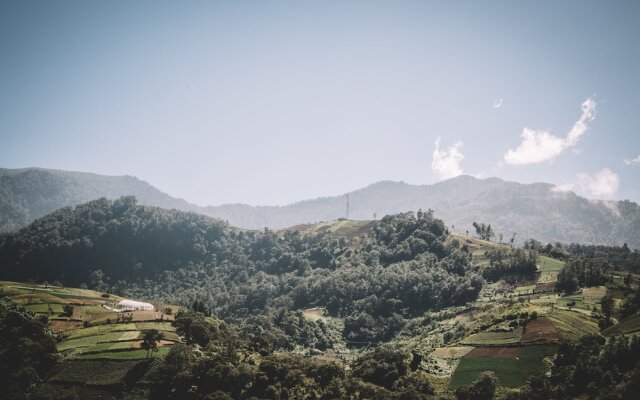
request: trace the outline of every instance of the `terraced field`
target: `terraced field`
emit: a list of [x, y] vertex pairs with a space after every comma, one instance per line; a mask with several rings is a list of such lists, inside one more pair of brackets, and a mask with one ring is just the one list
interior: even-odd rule
[[563, 310], [556, 309], [548, 315], [548, 317], [559, 332], [560, 338], [575, 340], [585, 335], [599, 333], [599, 328], [596, 320], [593, 318], [581, 312], [577, 311]]
[[[107, 303], [121, 300], [123, 298], [90, 290], [34, 285], [12, 282], [0, 282], [0, 290], [14, 301], [22, 305], [29, 311], [47, 316], [52, 329], [62, 332], [63, 340], [57, 344], [57, 349], [66, 360], [77, 359], [142, 359], [147, 357], [147, 351], [139, 349], [144, 330], [156, 329], [164, 333], [164, 339], [159, 344], [159, 351], [153, 353], [154, 356], [165, 354], [172, 345], [180, 340], [170, 322], [174, 316], [154, 311], [139, 311], [119, 313], [107, 309], [101, 306]], [[64, 305], [73, 305], [73, 313], [70, 317], [64, 314]], [[124, 321], [123, 315], [130, 316], [133, 322], [117, 322]]]
[[516, 344], [520, 342], [523, 330], [521, 326], [510, 332], [482, 332], [470, 335], [459, 343], [466, 345], [485, 346], [499, 346], [512, 344]]

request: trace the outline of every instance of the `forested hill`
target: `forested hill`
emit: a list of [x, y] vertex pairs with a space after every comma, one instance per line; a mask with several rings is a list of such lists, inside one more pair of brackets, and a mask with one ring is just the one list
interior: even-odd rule
[[152, 205], [169, 209], [173, 208], [190, 211], [194, 211], [198, 208], [183, 200], [174, 198], [162, 192], [151, 185], [134, 177], [128, 176], [107, 176], [89, 173], [33, 168], [25, 169], [0, 169], [0, 232], [6, 232], [18, 229], [25, 226], [32, 221], [62, 207], [73, 206], [103, 197], [110, 199], [115, 199], [125, 195], [134, 195], [141, 204]]
[[[586, 199], [571, 192], [565, 193], [555, 191], [553, 185], [541, 183], [535, 184], [522, 184], [504, 181], [496, 178], [478, 179], [468, 176], [460, 176], [434, 185], [412, 185], [400, 182], [383, 181], [349, 193], [350, 219], [368, 220], [402, 212], [431, 209], [459, 232], [472, 231], [473, 221], [490, 221], [495, 232], [509, 238], [515, 233], [517, 243], [532, 238], [545, 242], [580, 243], [622, 246], [625, 242], [632, 248], [640, 248], [640, 207], [631, 201], [607, 202]], [[35, 219], [59, 208], [103, 197], [114, 199], [124, 195], [134, 195], [141, 204], [196, 212], [229, 221], [231, 225], [247, 229], [279, 229], [295, 225], [335, 220], [346, 216], [346, 195], [314, 199], [283, 206], [252, 206], [240, 204], [200, 207], [167, 195], [145, 182], [132, 177], [111, 177], [92, 174], [37, 169], [17, 170], [0, 170], [0, 232], [18, 229]]]
[[260, 310], [264, 308], [295, 304], [297, 308], [323, 306], [338, 314], [350, 314], [359, 309], [366, 309], [371, 315], [414, 314], [430, 309], [463, 304], [476, 298], [483, 281], [470, 265], [468, 252], [460, 249], [458, 243], [447, 243], [448, 232], [444, 224], [430, 213], [410, 213], [388, 216], [370, 226], [366, 234], [349, 239], [329, 232], [302, 234], [298, 232], [246, 231], [231, 227], [222, 221], [192, 213], [136, 205], [134, 197], [124, 197], [114, 201], [100, 199], [72, 208], [64, 208], [35, 221], [26, 228], [0, 238], [0, 279], [50, 281], [58, 280], [67, 285], [87, 284], [93, 288], [108, 287], [117, 291], [141, 286], [150, 289], [142, 297], [158, 297], [181, 304], [187, 304], [200, 297], [219, 316], [229, 316], [241, 310]]

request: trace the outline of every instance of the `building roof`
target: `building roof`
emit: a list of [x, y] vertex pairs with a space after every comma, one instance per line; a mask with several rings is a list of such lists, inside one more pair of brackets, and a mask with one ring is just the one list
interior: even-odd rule
[[148, 303], [125, 299], [118, 302], [118, 306], [124, 307], [141, 308], [154, 308], [153, 304]]

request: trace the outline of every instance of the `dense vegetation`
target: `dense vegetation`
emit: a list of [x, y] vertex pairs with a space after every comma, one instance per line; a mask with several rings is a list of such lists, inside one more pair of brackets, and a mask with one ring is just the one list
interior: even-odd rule
[[352, 342], [375, 342], [387, 340], [403, 327], [405, 319], [445, 307], [462, 305], [476, 298], [482, 286], [482, 278], [470, 266], [468, 253], [460, 249], [457, 243], [445, 244], [448, 232], [443, 223], [428, 212], [408, 213], [385, 217], [374, 224], [369, 234], [351, 240], [328, 233], [303, 235], [295, 231], [279, 235], [271, 231], [258, 232], [244, 231], [229, 227], [223, 222], [194, 214], [137, 205], [133, 197], [124, 197], [114, 201], [101, 199], [72, 208], [61, 209], [4, 238], [0, 251], [3, 262], [1, 277], [13, 279], [61, 280], [67, 284], [88, 284], [97, 288], [185, 305], [200, 304], [201, 311], [234, 321], [249, 321], [254, 328], [273, 330], [293, 338], [299, 344], [326, 347], [332, 345], [330, 328], [304, 319], [297, 310], [320, 306], [332, 315], [346, 318], [342, 336]]
[[607, 262], [597, 259], [580, 257], [569, 260], [558, 275], [557, 288], [565, 292], [574, 292], [581, 287], [598, 286], [603, 285], [611, 280], [610, 272], [611, 268]]
[[621, 246], [587, 245], [574, 243], [567, 245], [560, 243], [553, 244], [549, 243], [545, 245], [534, 239], [529, 239], [524, 243], [524, 248], [534, 250], [558, 259], [567, 259], [573, 257], [582, 257], [598, 259], [607, 263], [615, 270], [637, 273], [640, 273], [640, 251], [637, 249], [631, 250], [626, 243]]
[[50, 333], [48, 328], [46, 319], [37, 318], [31, 313], [7, 299], [0, 292], [0, 388], [2, 388], [2, 397], [6, 399], [22, 399], [33, 389], [33, 385], [44, 379], [56, 363], [56, 341]]
[[[320, 364], [298, 355], [272, 352], [273, 346], [261, 346], [259, 358], [254, 352], [253, 344], [239, 337], [233, 328], [223, 322], [206, 319], [200, 314], [181, 314], [176, 322], [181, 332], [189, 339], [186, 345], [175, 345], [152, 377], [151, 399], [241, 399], [256, 398], [279, 399], [341, 399], [345, 398], [392, 399], [427, 399], [434, 391], [424, 373], [412, 367], [410, 355], [389, 348], [381, 347], [357, 360], [352, 371], [346, 370], [343, 365], [332, 362]], [[268, 343], [273, 339], [269, 336], [262, 335], [261, 343]]]
[[516, 248], [507, 250], [501, 249], [489, 251], [485, 255], [489, 260], [489, 266], [483, 269], [483, 274], [486, 279], [490, 281], [495, 281], [502, 279], [509, 281], [516, 281], [519, 279], [530, 279], [534, 277], [536, 270], [537, 253], [525, 251], [521, 249]]

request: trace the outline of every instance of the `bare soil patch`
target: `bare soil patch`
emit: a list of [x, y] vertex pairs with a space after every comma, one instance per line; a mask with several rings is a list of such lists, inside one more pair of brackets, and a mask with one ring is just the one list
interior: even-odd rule
[[82, 322], [78, 321], [69, 321], [55, 320], [51, 320], [50, 323], [50, 327], [54, 330], [65, 330], [74, 329], [79, 327], [82, 326]]
[[305, 319], [311, 321], [315, 321], [323, 317], [324, 315], [324, 309], [320, 308], [310, 308], [312, 309], [307, 309], [303, 311], [303, 315]]
[[470, 352], [474, 349], [474, 347], [468, 346], [458, 346], [454, 347], [443, 347], [437, 348], [430, 354], [435, 357], [446, 359], [457, 359], [461, 358]]
[[521, 339], [523, 343], [530, 343], [538, 341], [557, 341], [559, 338], [559, 333], [551, 321], [551, 320], [546, 317], [539, 317], [536, 319], [528, 322], [523, 332], [522, 339]]
[[606, 295], [606, 288], [602, 287], [592, 287], [588, 288], [584, 288], [582, 293], [583, 295], [583, 299], [586, 300], [599, 300]]

